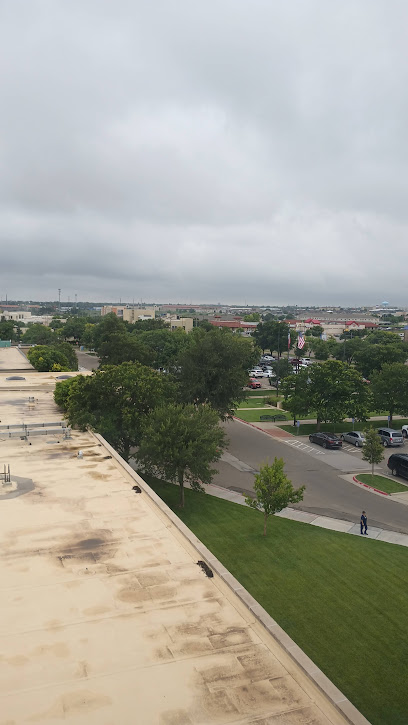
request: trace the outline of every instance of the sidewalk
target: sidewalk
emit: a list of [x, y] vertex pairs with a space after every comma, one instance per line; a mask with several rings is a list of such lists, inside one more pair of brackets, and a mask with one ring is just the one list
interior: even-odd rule
[[[285, 518], [344, 533], [352, 534], [361, 536], [359, 523], [353, 522], [322, 516], [289, 507], [282, 510], [277, 516]], [[382, 529], [368, 526], [368, 538], [408, 547], [408, 535], [397, 532]], [[242, 505], [246, 505], [244, 496], [236, 492], [212, 484], [204, 486], [207, 494]]]

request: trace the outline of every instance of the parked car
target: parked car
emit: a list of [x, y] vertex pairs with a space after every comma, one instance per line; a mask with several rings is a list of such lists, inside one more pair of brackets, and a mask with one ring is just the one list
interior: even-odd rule
[[408, 425], [403, 425], [402, 428], [402, 434], [403, 438], [407, 438], [408, 436]]
[[396, 454], [392, 454], [389, 458], [387, 464], [388, 467], [394, 476], [399, 476], [408, 479], [408, 454], [403, 454], [400, 453]]
[[362, 447], [365, 441], [365, 436], [363, 432], [359, 431], [349, 431], [341, 434], [341, 438], [343, 441], [348, 442], [358, 447]]
[[249, 380], [248, 387], [252, 389], [261, 388], [261, 384], [259, 381], [259, 380], [253, 378]]
[[317, 432], [309, 435], [309, 441], [320, 445], [324, 448], [331, 448], [336, 449], [342, 447], [342, 441], [338, 436], [333, 433], [321, 432]]
[[381, 441], [384, 447], [401, 446], [405, 443], [401, 432], [390, 428], [378, 428], [377, 431], [381, 438]]
[[263, 377], [263, 372], [261, 368], [255, 368], [249, 371], [249, 375], [251, 378], [258, 377]]
[[275, 357], [271, 355], [263, 355], [262, 357], [262, 361], [270, 362], [271, 361], [275, 361]]
[[275, 373], [271, 370], [264, 370], [262, 376], [268, 378], [272, 378], [276, 377]]

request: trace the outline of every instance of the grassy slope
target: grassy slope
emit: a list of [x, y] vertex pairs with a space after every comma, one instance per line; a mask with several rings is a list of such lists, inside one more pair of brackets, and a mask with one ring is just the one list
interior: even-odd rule
[[360, 481], [376, 488], [387, 493], [398, 493], [403, 492], [408, 493], [408, 486], [402, 484], [389, 478], [379, 475], [374, 474], [374, 477], [370, 474], [359, 474], [357, 477]]
[[406, 725], [408, 708], [407, 682], [408, 678], [408, 597], [408, 549], [335, 532], [275, 517], [270, 523], [268, 537], [262, 537], [262, 514], [239, 505], [187, 490], [185, 511], [177, 509], [178, 489], [172, 485], [153, 482], [154, 489], [239, 580], [374, 725]]
[[290, 420], [290, 414], [284, 411], [269, 407], [270, 408], [259, 408], [255, 410], [241, 409], [237, 409], [234, 414], [239, 418], [248, 422], [260, 422], [260, 415], [285, 415], [287, 420]]

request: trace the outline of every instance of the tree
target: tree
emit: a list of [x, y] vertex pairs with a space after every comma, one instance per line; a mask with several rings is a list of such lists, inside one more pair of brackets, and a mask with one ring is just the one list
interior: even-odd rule
[[375, 371], [372, 376], [371, 381], [371, 388], [374, 400], [374, 409], [379, 412], [387, 409], [391, 426], [394, 413], [405, 415], [408, 411], [408, 367], [403, 363], [385, 363], [382, 367], [381, 371]]
[[307, 416], [310, 411], [310, 398], [309, 371], [304, 368], [295, 375], [291, 375], [285, 378], [282, 383], [281, 388], [285, 401], [285, 409], [289, 410], [292, 414], [295, 422], [298, 417]]
[[284, 471], [284, 459], [275, 457], [272, 465], [266, 464], [260, 467], [260, 471], [255, 477], [254, 486], [256, 498], [246, 497], [246, 502], [249, 507], [262, 511], [264, 515], [264, 526], [263, 535], [266, 536], [267, 528], [267, 521], [270, 516], [280, 511], [292, 503], [297, 503], [301, 501], [305, 490], [305, 485], [295, 489]]
[[85, 331], [86, 322], [84, 318], [69, 316], [66, 321], [62, 328], [62, 335], [66, 341], [69, 338], [73, 338], [77, 342], [81, 341]]
[[14, 322], [10, 320], [8, 322], [3, 316], [0, 322], [0, 340], [13, 340], [15, 335], [14, 330]]
[[321, 363], [317, 363], [295, 376], [286, 379], [282, 386], [285, 397], [286, 407], [295, 415], [305, 415], [312, 411], [316, 413], [317, 427], [319, 431], [321, 422], [329, 422], [336, 423], [341, 421], [346, 417], [353, 417], [361, 420], [365, 420], [371, 407], [371, 395], [369, 386], [364, 382], [358, 372], [348, 365], [339, 361], [331, 360]]
[[150, 350], [152, 367], [159, 369], [173, 370], [179, 357], [184, 349], [188, 348], [189, 340], [189, 336], [181, 327], [173, 331], [167, 328], [165, 328], [139, 333], [138, 337], [143, 344]]
[[209, 404], [223, 418], [232, 416], [236, 403], [245, 398], [244, 386], [248, 383], [248, 372], [259, 357], [259, 351], [254, 347], [252, 339], [244, 338], [235, 335], [227, 331], [213, 327], [210, 331], [206, 331], [201, 328], [195, 328], [189, 335], [189, 345], [180, 355], [177, 362], [178, 370], [176, 374], [180, 387], [180, 395], [182, 403]]
[[313, 351], [315, 358], [319, 360], [324, 361], [328, 359], [330, 355], [330, 350], [326, 342], [317, 338], [309, 337], [309, 343], [310, 347]]
[[118, 365], [124, 362], [139, 362], [146, 365], [151, 363], [152, 355], [148, 348], [143, 343], [140, 335], [121, 331], [119, 332], [114, 332], [107, 337], [103, 342], [100, 342], [98, 349], [101, 367], [108, 365]]
[[160, 330], [169, 328], [169, 323], [165, 320], [161, 318], [151, 318], [153, 319], [142, 320], [138, 320], [133, 323], [125, 323], [128, 327], [129, 331], [144, 332], [149, 331]]
[[66, 342], [60, 342], [52, 347], [59, 352], [61, 352], [66, 358], [68, 362], [68, 366], [70, 371], [78, 371], [78, 361], [74, 347], [70, 343]]
[[125, 460], [129, 460], [131, 449], [137, 447], [140, 443], [143, 427], [147, 418], [157, 406], [162, 405], [167, 399], [174, 399], [176, 392], [175, 386], [168, 377], [138, 363], [126, 362], [116, 366], [108, 366], [103, 370], [98, 370], [90, 376], [77, 376], [67, 397], [66, 417], [71, 426], [75, 426], [82, 430], [90, 428], [103, 435]]
[[311, 409], [316, 411], [317, 423], [317, 429], [320, 430], [320, 423], [324, 421], [334, 423], [342, 421], [347, 416], [355, 417], [361, 420], [366, 419], [370, 408], [371, 398], [369, 387], [362, 379], [360, 373], [345, 363], [335, 360], [330, 360], [326, 362], [313, 364], [308, 371], [310, 381], [309, 392]]
[[117, 333], [126, 333], [126, 324], [113, 313], [110, 313], [102, 317], [101, 321], [94, 326], [93, 337], [93, 343], [96, 351], [99, 353], [99, 348], [102, 343], [108, 340], [111, 335]]
[[259, 322], [261, 318], [260, 313], [259, 313], [256, 312], [245, 315], [244, 314], [243, 321], [248, 322]]
[[[397, 337], [398, 342], [392, 343], [382, 343], [378, 344], [369, 342], [370, 334], [363, 342], [361, 348], [356, 351], [354, 355], [355, 365], [360, 371], [364, 377], [370, 379], [375, 371], [380, 371], [385, 364], [398, 363], [405, 363], [408, 357], [408, 346]], [[390, 333], [382, 333], [386, 335]]]
[[27, 356], [29, 361], [38, 372], [47, 372], [51, 371], [55, 372], [62, 371], [68, 371], [71, 369], [68, 359], [62, 352], [51, 346], [37, 345], [28, 351]]
[[23, 336], [22, 340], [23, 344], [49, 345], [53, 343], [58, 341], [58, 337], [50, 328], [38, 323], [34, 323], [28, 327], [26, 331]]
[[263, 352], [268, 348], [272, 354], [275, 350], [278, 354], [279, 358], [283, 352], [288, 350], [288, 335], [290, 331], [290, 327], [286, 322], [269, 320], [264, 322], [260, 322], [253, 334], [256, 342]]
[[54, 400], [57, 405], [65, 412], [68, 407], [68, 400], [71, 390], [76, 383], [79, 376], [77, 376], [66, 380], [58, 382], [57, 383], [54, 390]]
[[324, 333], [324, 329], [321, 325], [317, 324], [318, 325], [314, 325], [306, 331], [305, 335], [320, 338], [323, 333]]
[[180, 405], [170, 403], [153, 411], [146, 422], [142, 439], [137, 455], [137, 459], [146, 471], [160, 475], [170, 482], [178, 483], [180, 488], [180, 506], [184, 507], [184, 485], [187, 480], [195, 490], [203, 490], [202, 485], [210, 483], [215, 472], [209, 465], [220, 458], [221, 453], [226, 444], [225, 434], [220, 427], [218, 414], [208, 406]]
[[362, 458], [371, 464], [372, 470], [371, 476], [374, 476], [374, 465], [378, 465], [384, 458], [384, 452], [380, 437], [376, 429], [371, 427], [365, 431], [365, 441], [362, 447]]

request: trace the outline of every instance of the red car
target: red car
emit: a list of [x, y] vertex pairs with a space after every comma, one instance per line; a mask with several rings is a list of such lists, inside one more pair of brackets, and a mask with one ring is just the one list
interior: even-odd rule
[[261, 388], [261, 384], [258, 379], [252, 378], [249, 380], [248, 387], [254, 389]]

